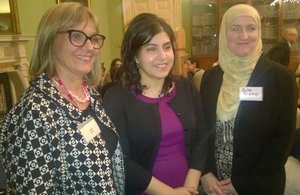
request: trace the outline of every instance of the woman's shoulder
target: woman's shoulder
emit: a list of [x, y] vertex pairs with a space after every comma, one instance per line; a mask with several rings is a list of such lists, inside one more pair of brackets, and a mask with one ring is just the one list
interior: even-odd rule
[[204, 71], [204, 74], [207, 74], [205, 75], [210, 74], [215, 74], [223, 72], [222, 71], [222, 70], [219, 64], [212, 66], [208, 68]]
[[216, 66], [212, 66], [205, 70], [203, 74], [201, 83], [205, 83], [209, 81], [214, 82], [217, 80], [221, 79], [223, 74], [223, 71], [219, 65], [214, 65]]
[[121, 96], [125, 95], [130, 92], [125, 89], [124, 88], [119, 82], [118, 84], [116, 84], [112, 86], [108, 89], [107, 90], [104, 96], [104, 97], [107, 96], [108, 96], [116, 95]]
[[174, 76], [174, 82], [177, 88], [179, 87], [183, 87], [192, 86], [193, 84], [193, 82], [189, 79], [186, 77], [182, 75], [178, 75]]
[[109, 88], [105, 93], [103, 99], [104, 103], [107, 102], [126, 102], [124, 103], [132, 101], [133, 95], [129, 90], [125, 89], [122, 85], [118, 83], [118, 84], [115, 85]]
[[[6, 125], [11, 125], [11, 120], [15, 121], [13, 125], [20, 123], [20, 121], [24, 120], [31, 114], [33, 110], [38, 110], [42, 109], [35, 103], [33, 102], [40, 102], [42, 101], [37, 101], [36, 95], [31, 87], [29, 87], [25, 92], [23, 95], [16, 103], [8, 112], [3, 118], [2, 117], [4, 123], [6, 123]], [[30, 118], [32, 118], [32, 117], [28, 117]]]
[[183, 76], [176, 76], [174, 80], [174, 81], [176, 88], [176, 92], [177, 96], [179, 94], [186, 95], [190, 93], [194, 94], [199, 92], [197, 90], [197, 89], [193, 82], [189, 79]]

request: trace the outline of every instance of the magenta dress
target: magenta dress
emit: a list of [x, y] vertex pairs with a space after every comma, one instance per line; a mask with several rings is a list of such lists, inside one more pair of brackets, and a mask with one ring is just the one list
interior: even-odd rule
[[[153, 176], [162, 182], [172, 187], [176, 187], [183, 186], [187, 173], [188, 169], [188, 165], [185, 151], [184, 132], [182, 125], [178, 117], [174, 111], [169, 107], [168, 102], [175, 96], [176, 92], [175, 86], [168, 96], [157, 98], [152, 98], [146, 97], [142, 95], [137, 95], [138, 99], [146, 103], [159, 103], [159, 112], [161, 120], [161, 127], [162, 135], [160, 145], [152, 171]], [[146, 195], [146, 193], [142, 193], [142, 195]]]

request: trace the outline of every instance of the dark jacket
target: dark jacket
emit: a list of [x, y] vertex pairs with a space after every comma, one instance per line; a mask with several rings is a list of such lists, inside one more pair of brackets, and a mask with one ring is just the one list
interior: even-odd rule
[[[139, 100], [134, 95], [123, 88], [119, 84], [108, 90], [104, 97], [104, 107], [106, 111], [115, 125], [120, 137], [122, 146], [124, 147], [126, 174], [126, 194], [131, 195], [139, 194], [147, 188], [150, 182], [152, 175], [151, 173], [160, 143], [161, 137], [161, 124], [158, 107], [158, 103], [146, 103]], [[202, 171], [205, 163], [207, 150], [205, 138], [206, 129], [203, 122], [203, 118], [201, 100], [196, 88], [190, 81], [184, 78], [176, 79], [176, 96], [168, 102], [170, 106], [178, 116], [184, 128], [185, 132], [186, 151], [189, 159], [189, 167]]]
[[[262, 55], [255, 68], [248, 83], [248, 87], [263, 87], [263, 101], [241, 101], [236, 117], [233, 134], [233, 151], [232, 174], [231, 179], [234, 186], [239, 195], [282, 195], [284, 191], [285, 181], [285, 173], [284, 166], [291, 148], [295, 134], [296, 122], [297, 92], [294, 73], [289, 70], [285, 67], [269, 60], [266, 56]], [[206, 165], [205, 173], [211, 172], [216, 175], [216, 162], [214, 157], [215, 151], [215, 143], [216, 106], [223, 76], [223, 72], [219, 65], [206, 71], [203, 77], [200, 93], [202, 97], [206, 124], [210, 132], [209, 145], [209, 152]]]
[[300, 162], [300, 129], [297, 129], [297, 132], [294, 145], [293, 146], [292, 150], [290, 155], [294, 157], [295, 158], [297, 158]]
[[276, 44], [269, 50], [267, 54], [270, 59], [279, 63], [283, 65], [288, 66], [289, 65], [290, 57], [290, 48], [287, 40], [282, 40]]

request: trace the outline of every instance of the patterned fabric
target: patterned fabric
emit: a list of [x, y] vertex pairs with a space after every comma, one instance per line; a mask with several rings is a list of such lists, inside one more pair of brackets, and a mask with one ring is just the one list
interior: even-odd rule
[[[109, 151], [106, 142], [107, 140], [102, 137], [101, 133], [87, 144], [79, 130], [78, 125], [87, 120], [90, 116], [86, 115], [61, 96], [49, 79], [44, 73], [37, 78], [27, 90], [25, 94], [17, 104], [9, 113], [0, 125], [0, 142], [1, 162], [4, 166], [6, 171], [8, 193], [15, 194], [105, 194], [124, 194], [124, 175], [123, 156], [119, 141], [113, 151]], [[97, 96], [100, 96], [93, 88], [89, 88], [91, 95], [91, 107], [95, 112], [97, 117], [101, 123], [101, 128], [105, 128], [112, 132], [118, 138], [115, 128], [111, 121], [105, 113]]]
[[217, 168], [218, 176], [217, 176], [219, 180], [223, 180], [228, 178], [231, 177], [232, 164], [233, 150], [233, 135], [234, 123], [235, 119], [234, 118], [230, 120], [225, 122], [218, 120], [217, 119], [216, 126], [216, 139], [215, 143], [216, 147], [216, 154], [215, 152], [216, 160], [216, 164]]
[[[233, 134], [234, 124], [235, 118], [231, 119], [231, 120], [223, 122], [217, 119], [216, 124], [216, 132], [215, 149], [216, 147], [215, 153], [216, 161], [217, 173], [216, 177], [217, 177], [219, 181], [222, 180], [226, 179], [231, 177], [232, 164], [233, 150]], [[202, 185], [201, 185], [199, 189], [199, 195], [207, 195]]]

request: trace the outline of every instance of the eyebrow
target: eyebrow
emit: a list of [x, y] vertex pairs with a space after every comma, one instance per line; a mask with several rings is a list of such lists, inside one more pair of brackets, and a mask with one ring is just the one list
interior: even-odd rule
[[258, 25], [254, 24], [249, 24], [245, 25], [239, 24], [233, 24], [227, 27], [227, 29], [228, 29], [240, 27], [246, 27], [244, 28], [251, 27], [258, 27]]
[[[143, 45], [144, 47], [149, 46], [158, 46], [158, 44], [154, 43], [148, 43]], [[171, 41], [169, 41], [165, 43], [164, 42], [163, 46], [170, 44], [171, 44]]]

